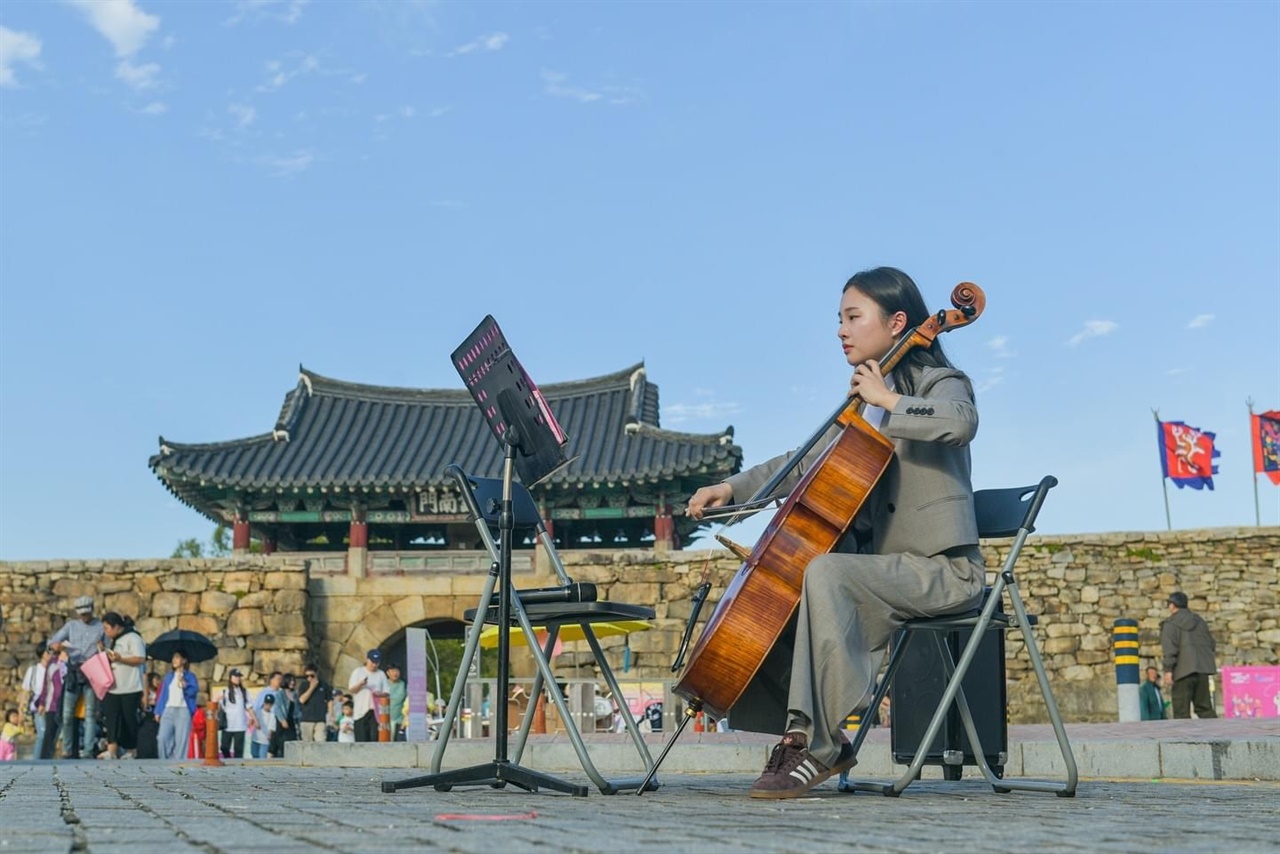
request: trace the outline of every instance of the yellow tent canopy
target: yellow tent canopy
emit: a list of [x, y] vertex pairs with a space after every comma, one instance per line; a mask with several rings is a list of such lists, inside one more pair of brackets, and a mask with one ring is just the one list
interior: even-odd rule
[[[604, 637], [648, 630], [653, 628], [652, 624], [643, 620], [626, 620], [611, 622], [599, 622], [591, 624], [592, 630], [597, 637]], [[567, 624], [560, 628], [558, 640], [565, 642], [584, 640], [585, 636], [582, 627], [578, 624]], [[497, 626], [488, 626], [480, 633], [479, 646], [486, 649], [493, 649], [498, 647], [499, 632]], [[523, 646], [526, 642], [525, 636], [518, 626], [513, 626], [510, 636], [511, 646]], [[545, 638], [547, 630], [545, 626], [534, 626], [534, 630], [541, 638]]]

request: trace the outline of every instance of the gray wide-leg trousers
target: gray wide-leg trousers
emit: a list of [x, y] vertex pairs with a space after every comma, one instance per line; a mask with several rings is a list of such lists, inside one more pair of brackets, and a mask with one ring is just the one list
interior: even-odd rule
[[820, 761], [832, 766], [840, 752], [840, 732], [849, 713], [866, 705], [874, 694], [875, 681], [893, 632], [906, 620], [962, 612], [980, 606], [986, 574], [977, 545], [932, 557], [905, 555], [825, 554], [814, 559], [806, 569], [793, 637], [784, 635], [730, 714], [731, 727], [763, 732], [804, 731], [809, 738], [809, 751]]

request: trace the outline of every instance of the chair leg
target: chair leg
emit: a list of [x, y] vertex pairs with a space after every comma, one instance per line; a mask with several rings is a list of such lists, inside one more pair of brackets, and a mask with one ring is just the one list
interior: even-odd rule
[[[913, 636], [912, 632], [906, 632], [894, 645], [888, 665], [868, 708], [870, 710], [877, 709], [888, 692]], [[847, 771], [841, 773], [837, 788], [842, 792], [871, 791], [885, 793], [888, 787], [883, 784], [854, 781], [849, 780]], [[860, 724], [852, 742], [853, 751], [856, 758], [870, 728]]]
[[1078, 769], [1066, 734], [1061, 715], [1055, 700], [1016, 580], [1010, 579], [1007, 587], [1019, 627], [1049, 715], [1066, 769], [1064, 783], [1039, 783], [1033, 785], [1034, 781], [1004, 781], [1002, 785], [1007, 788], [1020, 788], [1054, 792], [1061, 797], [1074, 797], [1078, 781]]
[[[623, 696], [620, 687], [594, 632], [588, 623], [582, 623], [581, 626], [606, 683], [616, 701], [622, 702]], [[646, 776], [654, 769], [654, 761], [635, 720], [627, 709], [623, 715], [624, 724], [644, 765]], [[611, 782], [615, 790], [638, 789], [645, 777], [616, 779]], [[660, 785], [655, 779], [649, 786], [649, 790], [656, 790]]]

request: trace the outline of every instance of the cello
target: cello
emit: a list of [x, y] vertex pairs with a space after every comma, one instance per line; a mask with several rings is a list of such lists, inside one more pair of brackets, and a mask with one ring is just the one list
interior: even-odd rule
[[[745, 562], [725, 591], [684, 666], [684, 653], [706, 589], [700, 591], [673, 670], [684, 670], [672, 691], [688, 702], [684, 717], [636, 794], [641, 794], [690, 720], [701, 711], [720, 718], [738, 701], [795, 614], [802, 593], [804, 570], [812, 559], [833, 550], [845, 534], [894, 455], [894, 445], [859, 415], [864, 401], [856, 394], [846, 398], [778, 473], [745, 503], [716, 508], [716, 517], [740, 517], [774, 502], [773, 493], [834, 424], [842, 428], [787, 497], [751, 551], [717, 537]], [[930, 347], [939, 334], [971, 324], [985, 309], [985, 295], [977, 285], [962, 281], [951, 293], [952, 309], [943, 309], [904, 333], [879, 363], [882, 374], [888, 374], [913, 347]]]

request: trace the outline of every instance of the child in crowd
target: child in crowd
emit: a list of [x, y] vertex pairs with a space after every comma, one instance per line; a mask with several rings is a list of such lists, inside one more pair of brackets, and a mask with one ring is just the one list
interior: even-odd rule
[[342, 714], [339, 720], [338, 731], [338, 743], [355, 743], [354, 716], [354, 704], [350, 701], [343, 702]]
[[0, 730], [0, 761], [12, 761], [17, 759], [16, 739], [25, 732], [23, 725], [22, 716], [19, 710], [15, 708], [9, 708], [5, 716], [5, 722]]
[[251, 748], [253, 757], [259, 759], [268, 758], [268, 750], [272, 735], [276, 726], [276, 721], [274, 713], [274, 695], [269, 693], [263, 698], [261, 709], [256, 715], [256, 726], [253, 731]]

